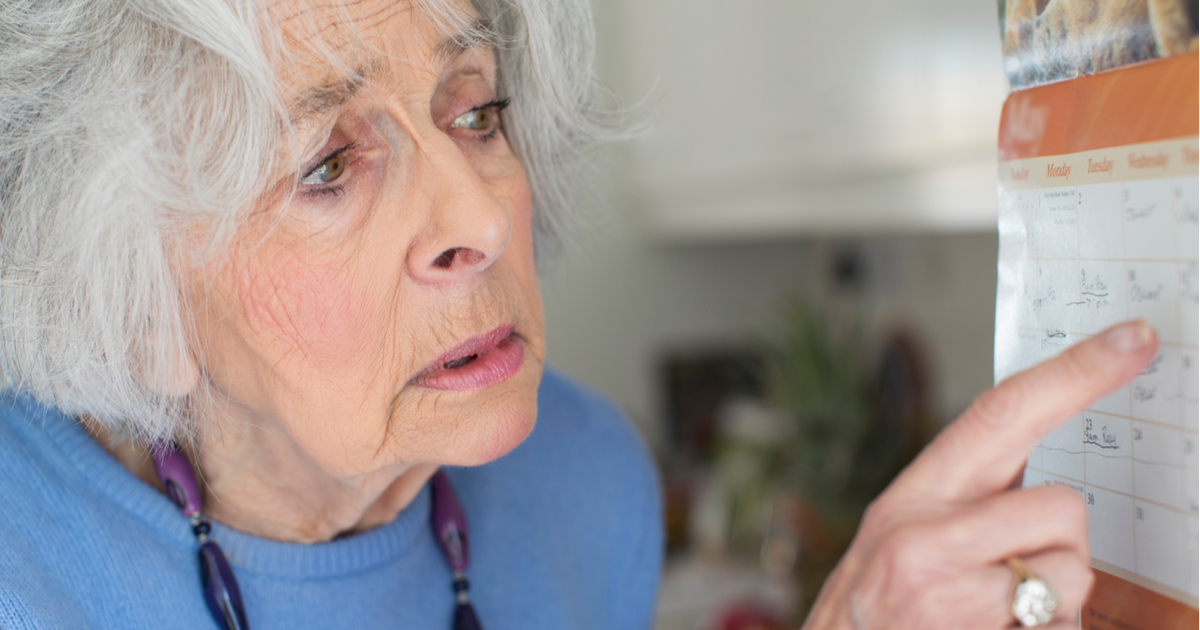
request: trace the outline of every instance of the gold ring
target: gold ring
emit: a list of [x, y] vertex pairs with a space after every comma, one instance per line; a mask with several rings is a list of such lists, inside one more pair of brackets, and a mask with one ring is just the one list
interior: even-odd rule
[[1015, 557], [1009, 556], [1004, 559], [1005, 563], [1013, 573], [1016, 579], [1010, 599], [1010, 610], [1018, 622], [1025, 627], [1034, 627], [1047, 624], [1052, 620], [1058, 601], [1057, 595], [1048, 583], [1029, 570], [1025, 564]]

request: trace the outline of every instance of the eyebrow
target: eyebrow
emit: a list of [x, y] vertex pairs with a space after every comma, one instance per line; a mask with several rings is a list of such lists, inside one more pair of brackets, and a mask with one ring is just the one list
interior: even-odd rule
[[339, 107], [354, 98], [366, 84], [383, 73], [382, 65], [377, 63], [369, 63], [359, 66], [347, 76], [341, 79], [309, 87], [301, 91], [288, 108], [291, 121], [293, 125], [312, 118]]
[[[386, 73], [385, 65], [377, 60], [359, 66], [345, 78], [309, 87], [303, 90], [292, 102], [288, 109], [291, 122], [295, 125], [323, 114], [339, 107], [353, 99], [368, 83]], [[439, 66], [447, 65], [469, 50], [484, 47], [494, 50], [499, 36], [489, 23], [480, 18], [469, 23], [457, 32], [442, 38], [434, 47], [430, 57], [432, 63]]]
[[475, 19], [463, 26], [458, 32], [445, 37], [434, 47], [430, 60], [437, 65], [446, 65], [454, 61], [460, 55], [469, 50], [477, 48], [488, 48], [494, 50], [499, 39], [499, 34], [490, 23], [482, 19]]

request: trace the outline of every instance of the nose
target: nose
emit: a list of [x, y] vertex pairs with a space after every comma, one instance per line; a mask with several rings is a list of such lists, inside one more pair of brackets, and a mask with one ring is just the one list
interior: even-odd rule
[[410, 248], [406, 262], [410, 276], [419, 282], [437, 284], [471, 279], [491, 266], [506, 248], [512, 233], [512, 218], [509, 210], [497, 197], [454, 143], [450, 145], [424, 151], [416, 174], [419, 188], [430, 204], [427, 224]]

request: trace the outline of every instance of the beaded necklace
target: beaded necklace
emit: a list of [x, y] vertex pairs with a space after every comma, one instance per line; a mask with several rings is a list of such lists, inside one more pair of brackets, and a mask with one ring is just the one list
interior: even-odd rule
[[[249, 630], [243, 601], [231, 567], [217, 543], [209, 537], [211, 525], [202, 514], [202, 497], [189, 460], [175, 444], [157, 443], [150, 450], [156, 473], [167, 494], [190, 524], [199, 546], [198, 550], [202, 589], [209, 609], [220, 630]], [[469, 598], [469, 583], [464, 575], [469, 563], [468, 535], [465, 514], [445, 472], [438, 470], [431, 479], [432, 508], [431, 521], [435, 535], [443, 554], [453, 573], [453, 587], [456, 597], [452, 630], [483, 630]]]

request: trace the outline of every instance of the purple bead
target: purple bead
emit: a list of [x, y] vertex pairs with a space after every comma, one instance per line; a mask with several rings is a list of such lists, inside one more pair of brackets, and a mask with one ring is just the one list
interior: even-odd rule
[[244, 611], [244, 607], [235, 577], [223, 553], [214, 541], [208, 541], [199, 548], [201, 575], [206, 601], [210, 611], [221, 630], [249, 630]]
[[444, 472], [439, 470], [431, 478], [432, 504], [432, 513], [431, 518], [434, 532], [451, 569], [457, 572], [466, 570], [469, 564], [469, 551], [467, 526], [465, 514], [449, 481]]
[[187, 457], [172, 444], [165, 444], [160, 442], [151, 447], [150, 452], [156, 472], [169, 498], [179, 507], [182, 514], [188, 518], [200, 514], [202, 507], [202, 500], [192, 467]]
[[456, 604], [454, 626], [454, 630], [482, 630], [481, 624], [471, 603], [460, 603]]

